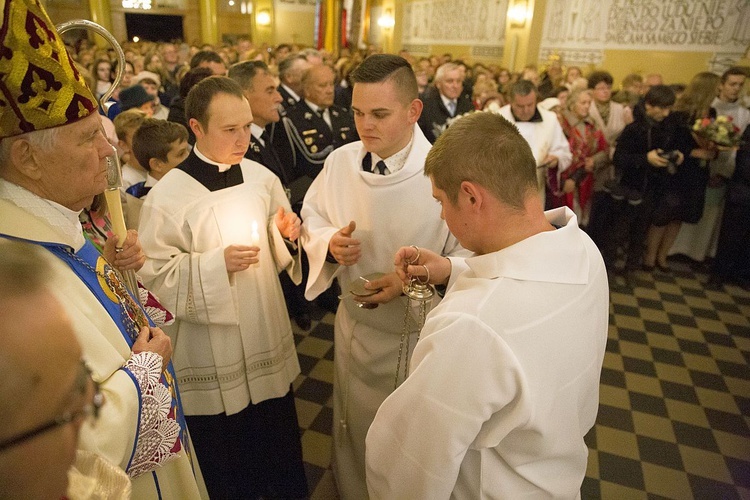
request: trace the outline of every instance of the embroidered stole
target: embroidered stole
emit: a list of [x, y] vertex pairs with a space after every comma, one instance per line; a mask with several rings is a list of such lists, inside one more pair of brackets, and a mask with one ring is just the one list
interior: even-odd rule
[[[140, 305], [128, 292], [118, 274], [107, 262], [91, 242], [87, 239], [85, 245], [74, 255], [61, 245], [29, 241], [45, 248], [65, 262], [78, 277], [82, 280], [108, 313], [121, 332], [128, 345], [132, 347], [141, 326], [154, 326], [154, 324]], [[160, 381], [168, 390], [171, 397], [169, 417], [175, 420], [180, 426], [179, 436], [170, 451], [177, 454], [182, 448], [190, 455], [186, 431], [186, 424], [172, 363], [170, 362], [166, 370], [161, 374]]]

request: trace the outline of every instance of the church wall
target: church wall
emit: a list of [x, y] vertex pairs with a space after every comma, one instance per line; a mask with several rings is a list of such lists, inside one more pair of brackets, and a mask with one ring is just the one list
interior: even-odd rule
[[[579, 65], [586, 72], [600, 67], [611, 72], [617, 82], [630, 72], [642, 73], [661, 72], [667, 82], [688, 82], [695, 73], [708, 70], [719, 73], [742, 58], [750, 43], [750, 2], [743, 0], [410, 0], [399, 0], [405, 13], [396, 23], [402, 25], [401, 45], [417, 55], [451, 53], [454, 57], [496, 63], [518, 71], [526, 64], [534, 63], [543, 68], [552, 54], [559, 55], [564, 65]], [[506, 12], [520, 4], [532, 14], [523, 27], [514, 26]]]

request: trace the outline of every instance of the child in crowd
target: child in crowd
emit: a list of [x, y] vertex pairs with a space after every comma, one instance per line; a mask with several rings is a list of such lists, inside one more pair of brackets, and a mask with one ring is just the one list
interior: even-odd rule
[[120, 159], [122, 167], [123, 192], [132, 185], [146, 180], [147, 171], [140, 164], [137, 159], [132, 153], [132, 146], [134, 133], [139, 128], [146, 118], [146, 114], [142, 111], [134, 109], [119, 113], [114, 120], [115, 129], [118, 139], [118, 144], [120, 151]]
[[146, 118], [141, 125], [135, 132], [132, 138], [132, 154], [140, 165], [144, 167], [147, 173], [145, 180], [134, 184], [127, 189], [127, 193], [138, 198], [144, 198], [150, 190], [166, 173], [186, 159], [189, 153], [188, 136], [186, 128], [180, 124], [152, 118]]

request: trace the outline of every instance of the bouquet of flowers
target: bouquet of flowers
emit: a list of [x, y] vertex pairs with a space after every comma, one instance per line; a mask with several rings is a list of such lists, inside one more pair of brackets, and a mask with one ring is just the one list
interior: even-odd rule
[[693, 132], [700, 138], [715, 144], [720, 147], [729, 148], [733, 148], [740, 145], [740, 130], [732, 121], [732, 117], [723, 115], [719, 115], [715, 119], [705, 118], [696, 120], [692, 128]]

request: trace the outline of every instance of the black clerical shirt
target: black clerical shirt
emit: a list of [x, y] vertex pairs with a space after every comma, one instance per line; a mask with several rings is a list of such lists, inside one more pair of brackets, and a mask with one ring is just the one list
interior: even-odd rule
[[239, 185], [244, 181], [240, 165], [235, 163], [227, 170], [221, 173], [216, 165], [201, 160], [192, 149], [187, 159], [176, 168], [185, 172], [200, 183], [210, 191], [215, 191]]

